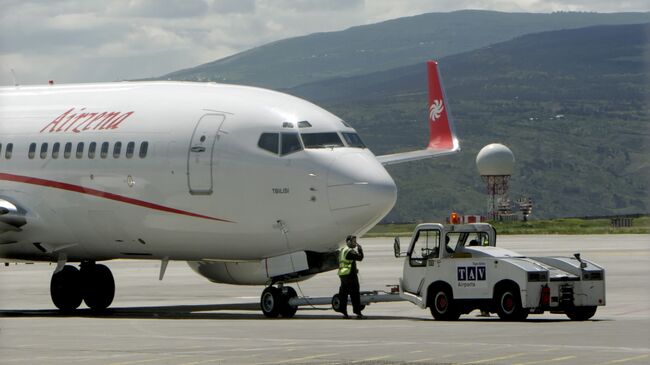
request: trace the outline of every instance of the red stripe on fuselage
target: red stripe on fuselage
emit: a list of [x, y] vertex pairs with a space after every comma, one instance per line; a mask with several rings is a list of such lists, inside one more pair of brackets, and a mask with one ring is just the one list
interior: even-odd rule
[[223, 222], [236, 223], [232, 221], [203, 215], [181, 210], [160, 205], [107, 192], [85, 187], [56, 181], [18, 175], [4, 173], [0, 173], [0, 180], [10, 181], [46, 187], [69, 191], [89, 195], [133, 205], [160, 211], [193, 217]]

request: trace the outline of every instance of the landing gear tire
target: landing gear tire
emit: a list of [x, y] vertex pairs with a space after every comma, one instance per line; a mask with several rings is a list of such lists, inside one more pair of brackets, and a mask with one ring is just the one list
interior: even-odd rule
[[431, 298], [430, 309], [432, 316], [437, 320], [451, 321], [458, 320], [461, 313], [455, 307], [452, 292], [451, 294], [450, 290], [444, 287], [439, 288], [435, 289]]
[[[341, 302], [339, 294], [334, 294], [332, 297], [331, 301], [331, 305], [333, 310], [340, 313], [342, 312], [341, 307]], [[360, 305], [360, 310], [363, 311], [366, 307], [366, 305], [362, 305], [364, 304]]]
[[281, 290], [275, 287], [271, 286], [265, 289], [262, 293], [260, 301], [260, 306], [264, 316], [271, 318], [276, 318], [280, 313], [282, 307], [283, 299]]
[[501, 320], [508, 321], [522, 321], [526, 319], [530, 311], [522, 307], [519, 288], [514, 285], [508, 285], [499, 289], [496, 294], [494, 300], [497, 313]]
[[109, 268], [104, 265], [90, 263], [81, 265], [81, 273], [83, 280], [83, 299], [86, 305], [93, 310], [100, 311], [108, 308], [114, 299], [115, 289], [115, 284], [113, 276]]
[[331, 304], [332, 308], [335, 312], [337, 312], [341, 313], [341, 303], [340, 299], [339, 294], [334, 294], [331, 300]]
[[580, 307], [573, 307], [565, 311], [566, 316], [574, 321], [584, 321], [589, 319], [595, 315], [598, 306], [582, 306]]
[[62, 270], [52, 275], [50, 287], [50, 292], [52, 300], [55, 306], [61, 310], [66, 311], [72, 311], [79, 307], [82, 301], [82, 277], [80, 272], [75, 266], [65, 265]]
[[289, 299], [297, 297], [296, 291], [291, 287], [285, 287], [282, 296], [283, 301], [282, 306], [280, 310], [280, 315], [284, 318], [292, 318], [295, 314], [298, 308], [294, 306], [289, 305]]

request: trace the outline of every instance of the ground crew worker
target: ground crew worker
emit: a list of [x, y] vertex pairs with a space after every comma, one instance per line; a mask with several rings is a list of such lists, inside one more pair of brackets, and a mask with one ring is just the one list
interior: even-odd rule
[[360, 293], [360, 289], [358, 277], [358, 271], [356, 261], [362, 261], [364, 256], [362, 248], [356, 241], [356, 236], [348, 236], [346, 240], [347, 246], [340, 250], [339, 255], [339, 268], [338, 273], [341, 283], [339, 291], [340, 311], [344, 316], [344, 318], [348, 318], [347, 309], [347, 297], [350, 296], [354, 312], [359, 320], [366, 317], [361, 314]]

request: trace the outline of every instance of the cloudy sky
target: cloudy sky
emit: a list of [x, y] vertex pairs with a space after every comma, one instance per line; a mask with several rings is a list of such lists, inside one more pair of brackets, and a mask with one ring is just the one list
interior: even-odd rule
[[60, 82], [79, 82], [110, 81], [154, 76], [212, 61], [275, 40], [317, 32], [341, 30], [351, 26], [373, 23], [393, 18], [432, 12], [444, 12], [463, 9], [483, 9], [519, 12], [549, 12], [561, 10], [608, 12], [631, 11], [650, 11], [650, 0], [434, 0], [152, 0], [0, 0], [0, 85], [13, 85], [12, 68], [20, 84], [46, 83], [50, 79]]

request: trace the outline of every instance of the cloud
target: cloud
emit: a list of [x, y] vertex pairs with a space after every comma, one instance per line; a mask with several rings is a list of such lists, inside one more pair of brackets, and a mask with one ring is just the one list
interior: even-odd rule
[[469, 8], [508, 11], [525, 11], [546, 12], [560, 10], [603, 11], [650, 11], [650, 2], [637, 0], [615, 2], [599, 0], [442, 0], [438, 1], [412, 0], [332, 0], [328, 1], [312, 0], [79, 0], [0, 0], [3, 11], [0, 15], [0, 84], [13, 84], [9, 69], [14, 67], [22, 83], [42, 83], [51, 77], [59, 82], [86, 81], [110, 81], [127, 78], [140, 78], [159, 75], [219, 59], [250, 48], [281, 39], [317, 32], [335, 31], [358, 25], [373, 23], [399, 17], [438, 11], [450, 11]]
[[266, 2], [266, 6], [272, 6], [278, 9], [283, 9], [286, 11], [291, 11], [304, 13], [326, 11], [330, 12], [333, 11], [340, 11], [359, 10], [367, 3], [362, 0], [331, 0], [327, 1], [317, 0], [276, 0], [272, 2]]
[[220, 14], [237, 14], [254, 13], [256, 8], [256, 0], [213, 0], [210, 5], [210, 12]]
[[203, 0], [185, 0], [181, 1], [173, 0], [129, 0], [127, 1], [116, 1], [108, 2], [107, 11], [111, 14], [135, 17], [156, 18], [184, 18], [202, 16], [208, 11], [208, 3]]

